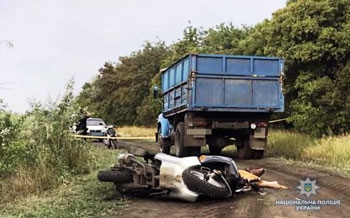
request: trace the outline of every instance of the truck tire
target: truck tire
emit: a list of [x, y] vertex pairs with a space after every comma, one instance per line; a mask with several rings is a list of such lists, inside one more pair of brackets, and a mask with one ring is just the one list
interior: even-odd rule
[[254, 150], [254, 154], [253, 158], [256, 159], [262, 159], [264, 155], [264, 150]]
[[180, 157], [189, 156], [190, 152], [190, 150], [189, 148], [184, 146], [184, 142], [185, 130], [184, 122], [179, 122], [176, 127], [175, 140], [175, 153], [177, 157]]
[[115, 170], [110, 169], [108, 170], [102, 170], [98, 172], [97, 176], [98, 180], [102, 181], [103, 182], [123, 183], [128, 183], [133, 181], [133, 177], [132, 172], [126, 169], [119, 169], [119, 168]]
[[240, 159], [252, 159], [254, 155], [254, 150], [250, 148], [249, 143], [249, 139], [248, 139], [244, 140], [244, 141], [241, 146], [237, 148], [237, 157]]
[[158, 130], [158, 140], [160, 152], [167, 154], [169, 154], [170, 153], [171, 143], [170, 139], [163, 139], [161, 136], [161, 127], [159, 127]]
[[207, 196], [214, 198], [222, 198], [229, 197], [230, 193], [230, 190], [226, 187], [224, 183], [219, 183], [221, 182], [217, 181], [217, 184], [213, 184], [204, 179], [204, 174], [202, 174], [199, 168], [200, 167], [192, 167], [185, 170], [182, 175], [183, 180], [187, 187], [192, 191]]

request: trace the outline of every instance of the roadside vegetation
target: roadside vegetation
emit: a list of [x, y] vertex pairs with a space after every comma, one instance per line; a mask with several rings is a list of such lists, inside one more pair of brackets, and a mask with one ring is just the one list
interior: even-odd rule
[[97, 162], [96, 169], [85, 175], [77, 175], [66, 180], [58, 185], [57, 188], [46, 191], [39, 195], [31, 195], [26, 198], [19, 199], [0, 204], [0, 217], [7, 217], [11, 218], [24, 217], [40, 218], [44, 217], [57, 218], [62, 218], [79, 217], [83, 218], [88, 217], [103, 217], [117, 215], [121, 207], [125, 207], [128, 203], [128, 199], [122, 198], [116, 194], [111, 183], [102, 183], [97, 180], [96, 176], [98, 170], [110, 167], [115, 161], [118, 151], [114, 150], [110, 150], [102, 146], [94, 146], [89, 143], [85, 145], [91, 148], [88, 149], [94, 153]]
[[319, 138], [311, 137], [308, 135], [291, 131], [272, 130], [269, 134], [268, 143], [266, 153], [266, 157], [280, 157], [291, 160], [301, 161], [305, 163], [310, 163], [329, 168], [335, 169], [350, 176], [350, 135], [331, 136], [327, 136]]
[[24, 115], [14, 115], [2, 104], [0, 111], [0, 204], [28, 196], [32, 194], [37, 194], [49, 189], [56, 187], [70, 180], [74, 175], [85, 174], [96, 168], [97, 161], [94, 153], [91, 149], [84, 141], [75, 139], [70, 136], [69, 127], [74, 121], [71, 116], [76, 111], [73, 102], [72, 88], [73, 82], [69, 82], [65, 95], [56, 103], [49, 103], [46, 105], [36, 102], [32, 103], [32, 108]]

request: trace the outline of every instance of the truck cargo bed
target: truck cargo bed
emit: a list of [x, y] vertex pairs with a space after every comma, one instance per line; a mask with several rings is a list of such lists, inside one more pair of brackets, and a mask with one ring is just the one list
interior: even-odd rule
[[215, 55], [193, 54], [189, 54], [162, 72], [163, 110], [165, 116], [167, 116], [184, 111], [202, 111], [225, 112], [257, 112], [261, 113], [280, 112], [284, 112], [284, 97], [282, 91], [282, 81], [283, 59], [271, 57], [247, 56]]

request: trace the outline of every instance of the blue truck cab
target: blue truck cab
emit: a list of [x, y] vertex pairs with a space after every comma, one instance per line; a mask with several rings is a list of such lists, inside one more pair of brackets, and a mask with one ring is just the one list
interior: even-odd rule
[[218, 155], [225, 146], [233, 144], [237, 146], [237, 157], [248, 159], [253, 158], [261, 158], [266, 147], [269, 117], [274, 113], [284, 112], [283, 77], [283, 59], [275, 57], [245, 56], [202, 54], [190, 54], [177, 61], [167, 68], [161, 71], [162, 77], [162, 91], [163, 105], [162, 112], [158, 118], [158, 130], [157, 137], [161, 150], [166, 153], [170, 153], [170, 147], [174, 144], [177, 157], [199, 154], [201, 146], [208, 145], [211, 153]]

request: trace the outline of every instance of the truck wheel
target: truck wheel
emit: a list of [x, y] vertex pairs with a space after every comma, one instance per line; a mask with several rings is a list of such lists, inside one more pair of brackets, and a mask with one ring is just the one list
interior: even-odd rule
[[181, 157], [188, 156], [190, 152], [190, 150], [189, 148], [184, 146], [184, 139], [185, 129], [184, 122], [179, 122], [176, 127], [175, 140], [175, 153], [177, 157]]
[[104, 182], [123, 183], [128, 183], [133, 181], [133, 177], [132, 172], [126, 169], [119, 169], [119, 168], [115, 170], [110, 169], [108, 170], [102, 170], [98, 172], [97, 177], [100, 181]]
[[254, 153], [254, 157], [252, 158], [257, 159], [262, 159], [262, 158], [264, 154], [264, 150], [255, 150]]
[[219, 155], [221, 152], [222, 148], [214, 145], [209, 145], [209, 148], [210, 154], [217, 155]]
[[201, 167], [192, 167], [185, 170], [182, 175], [183, 180], [186, 185], [191, 191], [207, 196], [214, 198], [222, 198], [229, 197], [230, 193], [230, 191], [226, 186], [223, 181], [218, 180], [208, 181], [205, 179], [205, 175], [199, 168]]
[[170, 153], [171, 143], [170, 139], [163, 139], [161, 136], [161, 127], [159, 127], [158, 130], [158, 140], [160, 151], [161, 152], [167, 154], [169, 154]]
[[240, 148], [239, 146], [237, 149], [237, 155], [239, 159], [249, 159], [253, 158], [254, 154], [254, 150], [250, 148], [249, 143], [249, 139], [245, 139]]

